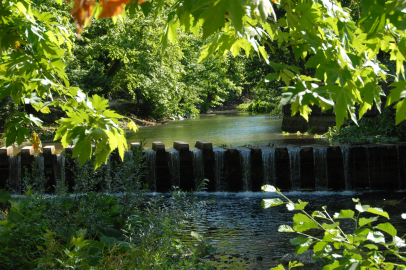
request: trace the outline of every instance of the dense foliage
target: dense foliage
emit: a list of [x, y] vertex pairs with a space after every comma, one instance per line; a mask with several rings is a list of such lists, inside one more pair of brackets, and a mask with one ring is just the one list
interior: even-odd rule
[[69, 190], [64, 179], [57, 181], [52, 197], [47, 188], [47, 179], [30, 172], [25, 173], [22, 189], [26, 192], [24, 196], [10, 196], [5, 190], [0, 190], [0, 263], [2, 269], [158, 269], [211, 269], [201, 258], [213, 250], [202, 238], [195, 234], [197, 238], [195, 242], [188, 245], [181, 241], [181, 223], [201, 206], [190, 193], [176, 192], [167, 197], [156, 196], [148, 198], [145, 194], [140, 179], [143, 173], [140, 152], [132, 156], [128, 155], [124, 162], [112, 163], [102, 169], [93, 170], [94, 165], [89, 161], [80, 166], [73, 160], [74, 185]]
[[333, 127], [328, 130], [322, 137], [335, 142], [355, 144], [366, 143], [381, 143], [379, 142], [387, 143], [403, 141], [406, 139], [406, 134], [403, 126], [395, 125], [395, 116], [392, 107], [386, 107], [381, 114], [372, 119], [365, 117], [359, 121], [357, 125], [351, 121], [346, 121], [340, 129]]
[[[56, 138], [62, 138], [64, 146], [73, 143], [81, 164], [95, 154], [99, 156], [96, 166], [100, 166], [110, 152], [118, 148], [122, 158], [127, 144], [117, 123], [122, 116], [112, 113], [106, 106], [108, 102], [99, 96], [117, 93], [122, 89], [157, 109], [160, 115], [194, 114], [196, 102], [203, 102], [203, 107], [220, 102], [228, 91], [243, 91], [255, 69], [240, 77], [245, 58], [230, 59], [228, 55], [238, 56], [243, 50], [247, 60], [255, 55], [264, 58], [257, 71], [268, 73], [258, 84], [258, 96], [266, 83], [277, 81], [285, 84], [281, 104], [291, 103], [292, 115], [298, 112], [307, 119], [311, 111], [309, 105], [318, 105], [324, 110], [334, 107], [338, 129], [349, 116], [356, 123], [375, 103], [380, 109], [382, 90], [380, 82], [392, 80], [392, 90], [388, 93], [387, 105], [395, 104], [397, 125], [406, 118], [406, 112], [403, 98], [405, 86], [403, 63], [405, 59], [405, 1], [363, 0], [355, 2], [343, 1], [344, 9], [338, 0], [271, 0], [223, 0], [135, 1], [112, 1], [74, 0], [69, 8], [82, 39], [76, 42], [67, 15], [67, 8], [62, 8], [63, 0], [50, 1], [43, 0], [32, 6], [30, 0], [1, 0], [1, 62], [0, 100], [10, 96], [16, 104], [29, 105], [46, 114], [51, 106], [57, 106], [66, 112], [67, 117], [61, 121]], [[25, 111], [16, 111], [10, 118], [5, 135], [7, 146], [16, 141], [20, 143], [30, 135], [29, 124], [40, 125], [40, 120]], [[90, 25], [92, 16], [99, 18], [113, 17], [113, 21], [121, 20], [125, 23], [113, 25], [110, 21], [93, 22], [94, 28], [83, 28]], [[98, 96], [88, 98], [77, 88], [70, 85], [68, 73], [75, 85], [79, 85], [91, 94], [99, 92]], [[199, 45], [203, 45], [198, 61], [209, 61], [203, 65], [188, 59], [197, 59]], [[60, 10], [52, 14], [47, 11], [59, 5]], [[92, 152], [91, 143], [97, 143], [96, 151]], [[394, 75], [384, 64], [393, 67]], [[190, 36], [190, 31], [197, 36], [197, 40]], [[277, 92], [269, 98], [278, 97]], [[97, 87], [88, 87], [90, 82]]]

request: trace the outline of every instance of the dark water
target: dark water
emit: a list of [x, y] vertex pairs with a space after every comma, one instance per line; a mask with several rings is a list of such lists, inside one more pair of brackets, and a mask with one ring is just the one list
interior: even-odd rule
[[[217, 250], [216, 261], [212, 263], [219, 269], [250, 269], [269, 269], [278, 265], [278, 258], [288, 253], [294, 252], [294, 247], [290, 244], [289, 239], [296, 237], [295, 233], [278, 233], [278, 227], [283, 224], [292, 225], [292, 216], [298, 211], [288, 211], [285, 205], [264, 209], [260, 205], [262, 199], [276, 197], [276, 193], [262, 193], [245, 192], [241, 193], [201, 193], [202, 198], [214, 198], [216, 202], [211, 204], [194, 219], [185, 224], [188, 231], [195, 231], [212, 240], [212, 244]], [[401, 218], [401, 214], [406, 211], [406, 203], [400, 199], [406, 197], [406, 192], [366, 192], [362, 193], [352, 192], [288, 192], [284, 194], [297, 203], [297, 198], [310, 203], [306, 208], [310, 213], [315, 210], [321, 210], [322, 206], [327, 205], [328, 212], [332, 216], [341, 209], [351, 209], [357, 213], [352, 198], [360, 198], [362, 204], [368, 204], [373, 207], [380, 207], [389, 213], [390, 221], [398, 231], [398, 236], [402, 237], [406, 230], [405, 221]], [[340, 222], [348, 233], [352, 232], [354, 222], [341, 219]], [[378, 222], [389, 222], [386, 218], [380, 217]], [[365, 213], [364, 217], [369, 215]]]
[[222, 144], [233, 145], [242, 145], [246, 144], [265, 145], [274, 141], [274, 140], [300, 138], [306, 138], [306, 136], [298, 136], [292, 135], [283, 137], [281, 127], [282, 119], [276, 119], [268, 118], [264, 115], [253, 115], [249, 113], [228, 113], [230, 114], [202, 115], [192, 119], [170, 121], [165, 125], [161, 125], [146, 127], [142, 127], [135, 133], [127, 132], [127, 138], [128, 142], [138, 142], [143, 139], [146, 139], [146, 146], [150, 147], [151, 143], [155, 141], [160, 141], [168, 147], [172, 146], [174, 141], [183, 141], [188, 143], [193, 146], [197, 140], [204, 140], [210, 142], [217, 146]]

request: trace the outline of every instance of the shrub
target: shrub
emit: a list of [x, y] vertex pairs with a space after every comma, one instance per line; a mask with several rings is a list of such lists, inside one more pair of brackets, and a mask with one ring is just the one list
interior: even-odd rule
[[25, 195], [12, 197], [5, 190], [0, 190], [0, 268], [6, 270], [27, 269], [196, 269], [210, 269], [210, 265], [200, 259], [212, 250], [207, 242], [197, 239], [196, 246], [184, 244], [179, 238], [181, 225], [200, 205], [192, 194], [176, 191], [168, 199], [160, 196], [149, 198], [144, 195], [145, 190], [140, 181], [142, 174], [142, 153], [127, 156], [124, 162], [110, 162], [109, 171], [104, 167], [95, 171], [90, 161], [79, 167], [74, 160], [75, 183], [72, 194], [67, 193], [67, 188], [57, 188], [57, 195], [46, 195], [42, 179], [30, 178], [30, 172], [26, 172], [24, 184]]
[[[272, 207], [285, 204], [289, 211], [301, 211], [293, 216], [293, 226], [285, 225], [281, 225], [278, 230], [280, 232], [295, 233], [301, 235], [290, 240], [290, 242], [296, 246], [296, 254], [301, 254], [311, 248], [314, 253], [313, 259], [321, 259], [325, 260], [325, 265], [323, 269], [393, 269], [406, 269], [406, 266], [403, 264], [406, 260], [403, 256], [404, 250], [400, 250], [406, 247], [404, 237], [397, 236], [397, 231], [392, 224], [388, 222], [371, 225], [383, 218], [389, 219], [388, 213], [379, 208], [374, 208], [367, 205], [362, 205], [359, 199], [353, 199], [357, 213], [350, 209], [342, 210], [332, 216], [327, 212], [327, 206], [322, 207], [322, 211], [314, 211], [310, 214], [304, 210], [308, 203], [299, 200], [296, 204], [288, 198], [278, 189], [270, 185], [262, 186], [262, 191], [275, 192], [283, 197], [285, 201], [278, 198], [270, 199], [264, 199], [261, 204], [265, 208]], [[344, 231], [339, 221], [343, 219], [347, 219], [354, 222], [354, 230], [349, 233]], [[280, 265], [273, 270], [279, 270], [284, 269], [283, 265]], [[289, 265], [290, 269], [294, 265]], [[403, 218], [406, 214], [402, 214]]]

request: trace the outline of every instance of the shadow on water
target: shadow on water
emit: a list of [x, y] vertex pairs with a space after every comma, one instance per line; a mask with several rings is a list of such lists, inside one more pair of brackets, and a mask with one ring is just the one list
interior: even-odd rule
[[[291, 233], [278, 233], [278, 227], [283, 224], [292, 225], [292, 219], [295, 212], [288, 211], [284, 205], [266, 209], [261, 208], [261, 199], [279, 196], [274, 193], [243, 192], [239, 193], [216, 192], [214, 193], [199, 193], [199, 197], [203, 199], [214, 198], [216, 203], [211, 204], [194, 218], [185, 224], [185, 239], [191, 241], [190, 232], [194, 231], [212, 240], [212, 245], [217, 249], [216, 256], [212, 258], [213, 264], [217, 269], [269, 269], [278, 265], [278, 259], [286, 254], [294, 252], [294, 248], [288, 240], [297, 236]], [[295, 202], [298, 198], [309, 203], [306, 209], [310, 213], [315, 210], [320, 210], [325, 204], [330, 215], [343, 209], [351, 209], [356, 212], [352, 198], [360, 198], [362, 204], [368, 204], [373, 207], [380, 207], [389, 213], [390, 221], [398, 231], [398, 235], [402, 236], [406, 231], [406, 226], [401, 218], [402, 208], [406, 213], [406, 202], [401, 199], [405, 197], [406, 192], [288, 192], [284, 194]], [[344, 222], [348, 220], [339, 220], [346, 232], [352, 232], [353, 222]], [[378, 222], [387, 222], [386, 218], [380, 217]]]

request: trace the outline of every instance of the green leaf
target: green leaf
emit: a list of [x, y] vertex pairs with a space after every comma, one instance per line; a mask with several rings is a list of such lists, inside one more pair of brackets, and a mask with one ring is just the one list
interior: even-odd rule
[[404, 99], [398, 103], [394, 106], [396, 109], [396, 113], [395, 124], [397, 125], [402, 122], [402, 121], [406, 119], [406, 106], [405, 99]]
[[9, 199], [10, 201], [12, 197], [11, 196], [6, 190], [2, 189], [0, 189], [0, 203], [4, 203], [9, 201]]
[[379, 9], [378, 13], [371, 15], [368, 18], [365, 22], [365, 29], [369, 30], [368, 31], [367, 39], [370, 39], [374, 37], [378, 31], [382, 30], [385, 26], [386, 22], [386, 15], [383, 11], [382, 13]]
[[242, 19], [245, 14], [245, 11], [243, 7], [246, 4], [241, 0], [231, 0], [233, 1], [228, 1], [228, 11], [234, 26], [236, 30], [237, 31], [241, 33], [243, 32], [243, 21]]
[[173, 44], [175, 44], [177, 36], [177, 27], [179, 26], [177, 21], [172, 21], [168, 23], [164, 32], [164, 34], [162, 38], [163, 48], [167, 47], [168, 45], [168, 41], [169, 41]]
[[312, 213], [312, 217], [320, 217], [318, 218], [328, 219], [324, 214], [323, 212], [319, 211], [315, 211]]
[[101, 97], [96, 94], [92, 96], [92, 104], [93, 108], [97, 110], [98, 111], [103, 111], [107, 109], [108, 105], [108, 100]]
[[274, 186], [270, 185], [265, 185], [261, 187], [261, 190], [264, 192], [276, 192], [277, 190]]
[[375, 243], [385, 243], [385, 238], [383, 234], [381, 232], [377, 231], [375, 232], [371, 232], [367, 235], [367, 239]]
[[362, 246], [371, 250], [378, 250], [378, 247], [376, 245], [370, 244], [365, 244], [367, 245]]
[[290, 226], [286, 225], [280, 225], [278, 229], [278, 232], [295, 232]]
[[397, 235], [397, 231], [391, 223], [381, 223], [377, 225], [376, 228], [378, 228], [378, 229], [383, 231], [394, 237]]
[[310, 229], [313, 229], [318, 228], [318, 223], [312, 220], [303, 214], [299, 213], [297, 214], [295, 214], [293, 218], [294, 222], [293, 229], [298, 232], [301, 232], [306, 231]]
[[334, 214], [334, 218], [337, 219], [344, 218], [348, 218], [353, 219], [354, 215], [354, 211], [350, 210], [341, 210], [339, 214], [337, 213]]
[[313, 250], [315, 253], [323, 251], [327, 244], [327, 242], [321, 241], [322, 242], [318, 242], [313, 246]]
[[334, 222], [336, 223], [330, 224], [323, 223], [322, 226], [323, 228], [328, 229], [333, 229], [337, 228], [340, 224], [339, 222]]
[[299, 223], [312, 221], [309, 217], [301, 213], [298, 213], [294, 215], [293, 220], [295, 223]]
[[389, 217], [388, 213], [384, 211], [380, 208], [372, 208], [372, 207], [368, 209], [367, 212], [378, 215], [385, 217], [389, 219]]
[[300, 199], [298, 204], [294, 204], [294, 209], [297, 210], [303, 210], [308, 203], [306, 202], [302, 202]]
[[378, 218], [376, 217], [372, 217], [374, 218], [360, 218], [358, 222], [360, 227], [365, 226], [363, 225], [369, 224], [377, 220]]
[[392, 245], [393, 243], [396, 247], [401, 248], [406, 246], [405, 241], [405, 240], [397, 236], [394, 236], [393, 239]]
[[281, 264], [280, 264], [276, 267], [274, 267], [269, 270], [285, 270], [284, 266]]
[[79, 165], [82, 166], [85, 162], [87, 160], [91, 158], [92, 152], [92, 146], [90, 138], [83, 138], [79, 139], [75, 146], [74, 146], [72, 154], [72, 158], [74, 158], [78, 156]]
[[355, 209], [362, 213], [367, 211], [370, 207], [369, 205], [365, 205], [357, 204], [355, 207]]
[[276, 206], [286, 203], [284, 202], [280, 199], [278, 198], [274, 198], [276, 199], [263, 199], [261, 203], [261, 205], [263, 208], [267, 208]]
[[135, 133], [138, 129], [138, 127], [136, 126], [132, 120], [131, 119], [127, 125], [127, 127], [129, 130], [133, 130]]
[[[212, 4], [202, 13], [200, 17], [204, 20], [203, 27], [203, 39], [204, 39], [213, 34], [222, 28], [225, 24], [225, 15], [227, 11], [228, 7], [228, 5], [234, 0], [217, 0]], [[235, 1], [237, 2], [237, 4], [242, 2], [239, 1]]]
[[290, 243], [293, 245], [311, 245], [312, 241], [312, 239], [308, 237], [302, 236], [298, 236], [298, 237], [291, 239], [290, 238]]
[[13, 127], [9, 127], [11, 128], [8, 128], [4, 134], [4, 135], [6, 138], [6, 146], [10, 146], [11, 145], [16, 141], [17, 133], [17, 129]]

